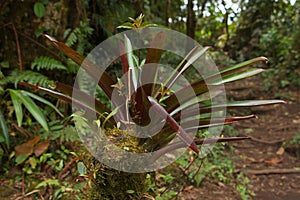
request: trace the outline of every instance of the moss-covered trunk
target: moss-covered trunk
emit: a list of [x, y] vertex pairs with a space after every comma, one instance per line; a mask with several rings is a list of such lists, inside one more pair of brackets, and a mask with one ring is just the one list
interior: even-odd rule
[[141, 174], [133, 173], [121, 172], [107, 167], [103, 167], [98, 170], [95, 175], [96, 175], [93, 180], [93, 184], [92, 188], [90, 192], [90, 199], [97, 200], [101, 199], [106, 200], [136, 199], [140, 199], [143, 195], [147, 188], [146, 183], [146, 173], [139, 173]]
[[[147, 173], [130, 173], [121, 171], [114, 169], [112, 165], [108, 166], [105, 165], [95, 158], [90, 156], [83, 156], [86, 158], [85, 162], [89, 169], [93, 176], [92, 181], [91, 190], [87, 193], [88, 199], [99, 200], [97, 199], [110, 200], [137, 199], [141, 199], [144, 194], [148, 188]], [[132, 136], [133, 133], [130, 134], [129, 131], [133, 131], [132, 129], [122, 130], [116, 128], [104, 131], [107, 137], [110, 141], [116, 141], [112, 144], [121, 149], [126, 149], [126, 151], [135, 152], [143, 152], [143, 146], [138, 144], [138, 139]], [[114, 160], [117, 165], [119, 159], [121, 164], [126, 158], [116, 152], [112, 150], [109, 155], [101, 154], [101, 157], [110, 160]], [[130, 163], [130, 165], [135, 165], [138, 163]], [[109, 145], [104, 147], [109, 149]], [[116, 139], [121, 137], [123, 139]]]

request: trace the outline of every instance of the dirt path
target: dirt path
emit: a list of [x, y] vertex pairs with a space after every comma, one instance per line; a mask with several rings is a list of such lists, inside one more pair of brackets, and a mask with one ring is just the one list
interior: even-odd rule
[[[227, 144], [234, 147], [234, 151], [229, 153], [235, 163], [236, 169], [235, 173], [243, 172], [249, 179], [248, 188], [256, 195], [251, 198], [259, 200], [296, 200], [300, 199], [300, 139], [300, 96], [299, 89], [287, 89], [276, 94], [281, 97], [279, 98], [287, 101], [287, 105], [279, 105], [263, 107], [256, 107], [249, 109], [233, 111], [236, 115], [255, 114], [260, 118], [236, 123], [234, 126], [239, 136], [248, 136], [253, 139], [240, 142], [231, 143]], [[236, 192], [234, 185], [228, 185], [215, 181], [208, 180], [204, 181], [202, 188], [188, 188], [183, 193], [184, 199], [241, 199], [240, 195]], [[235, 100], [258, 99], [274, 99], [274, 97], [262, 90], [263, 82], [260, 77], [254, 77], [243, 83], [234, 83], [227, 86], [228, 96]], [[298, 142], [298, 146], [290, 144], [295, 135], [299, 137]]]
[[[235, 126], [240, 135], [248, 136], [252, 138], [251, 140], [231, 144], [236, 148], [233, 154], [235, 163], [237, 169], [244, 172], [250, 178], [250, 188], [256, 195], [254, 199], [272, 200], [277, 199], [293, 200], [300, 199], [300, 150], [299, 146], [300, 138], [298, 140], [298, 146], [291, 142], [296, 135], [299, 137], [300, 133], [300, 95], [298, 90], [286, 90], [279, 94], [281, 98], [287, 101], [287, 105], [278, 105], [271, 107], [259, 108], [251, 108], [252, 113], [259, 116], [258, 120], [251, 120], [238, 123]], [[237, 89], [233, 91], [233, 95], [238, 92], [240, 99], [251, 99], [251, 97], [267, 99], [265, 92], [260, 90], [262, 82], [257, 79], [249, 79], [247, 83], [248, 88], [244, 85], [244, 93]]]

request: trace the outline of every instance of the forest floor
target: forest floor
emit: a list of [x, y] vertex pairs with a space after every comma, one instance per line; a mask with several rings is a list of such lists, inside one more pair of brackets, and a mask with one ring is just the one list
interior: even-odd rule
[[[293, 200], [300, 199], [300, 96], [299, 89], [295, 88], [293, 89], [289, 88], [278, 91], [273, 96], [263, 90], [263, 82], [261, 77], [253, 77], [242, 83], [227, 85], [228, 96], [235, 100], [256, 99], [273, 99], [275, 95], [279, 98], [285, 100], [288, 104], [263, 107], [255, 107], [250, 109], [251, 113], [255, 114], [260, 118], [256, 119], [243, 121], [235, 124], [234, 128], [239, 136], [250, 136], [251, 140], [229, 143], [228, 145], [235, 148], [227, 154], [233, 159], [235, 166], [235, 174], [242, 172], [249, 180], [247, 186], [248, 190], [252, 191], [251, 199], [266, 200], [283, 200]], [[186, 188], [181, 194], [186, 200], [201, 199], [241, 199], [235, 188], [235, 184], [225, 184], [218, 181], [207, 180], [205, 180], [200, 188]], [[243, 113], [236, 111], [235, 113], [242, 115], [247, 111]]]
[[[233, 176], [236, 178], [241, 173], [249, 179], [249, 183], [242, 183], [242, 187], [243, 193], [250, 196], [250, 199], [265, 200], [295, 200], [300, 199], [300, 100], [300, 96], [299, 89], [286, 88], [272, 93], [263, 90], [263, 82], [261, 77], [253, 77], [242, 83], [234, 83], [230, 85], [226, 85], [229, 99], [234, 100], [257, 99], [273, 99], [276, 97], [285, 100], [288, 104], [262, 107], [254, 107], [250, 109], [240, 110], [234, 110], [232, 114], [239, 115], [255, 114], [260, 118], [243, 121], [234, 124], [233, 134], [240, 136], [250, 136], [251, 140], [228, 143], [228, 150], [225, 155], [233, 160], [235, 167]], [[187, 200], [197, 200], [201, 199], [210, 200], [237, 200], [242, 199], [240, 193], [236, 190], [237, 184], [235, 181], [223, 182], [207, 177], [202, 182], [200, 187], [186, 186], [179, 196]], [[9, 180], [0, 181], [0, 199], [16, 199], [14, 198], [5, 198], [5, 196], [1, 196], [1, 187], [8, 186]], [[11, 197], [21, 193], [19, 189], [12, 188], [7, 195]], [[16, 185], [22, 183], [19, 181]], [[294, 137], [298, 137], [297, 141]]]

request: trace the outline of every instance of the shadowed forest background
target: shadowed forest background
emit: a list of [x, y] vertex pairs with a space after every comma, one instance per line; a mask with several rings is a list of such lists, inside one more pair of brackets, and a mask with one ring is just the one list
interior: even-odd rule
[[[281, 99], [287, 101], [286, 105], [263, 108], [251, 108], [251, 113], [262, 115], [259, 120], [242, 121], [224, 128], [224, 136], [249, 136], [252, 140], [217, 145], [208, 157], [203, 160], [197, 159], [188, 151], [175, 163], [162, 170], [147, 174], [147, 190], [142, 199], [297, 199], [300, 195], [300, 148], [300, 97], [299, 93], [300, 83], [300, 1], [276, 0], [167, 0], [163, 1], [153, 0], [76, 0], [72, 1], [62, 0], [25, 0], [21, 1], [3, 0], [0, 3], [0, 171], [0, 199], [86, 199], [83, 192], [90, 188], [96, 168], [87, 168], [83, 162], [85, 154], [71, 119], [72, 110], [70, 105], [65, 102], [41, 93], [39, 99], [35, 96], [21, 107], [16, 106], [14, 101], [26, 101], [27, 96], [21, 92], [29, 89], [17, 84], [24, 81], [36, 85], [48, 87], [56, 81], [61, 81], [72, 86], [79, 66], [47, 43], [41, 35], [45, 33], [73, 48], [81, 54], [86, 55], [97, 45], [109, 37], [125, 30], [116, 28], [129, 20], [128, 17], [137, 18], [142, 12], [145, 16], [144, 21], [184, 33], [203, 46], [210, 46], [209, 54], [218, 66], [222, 68], [260, 56], [266, 56], [269, 60], [268, 64], [262, 66], [266, 71], [261, 75], [226, 85], [228, 99], [240, 100], [251, 99]], [[116, 64], [109, 72], [116, 77], [121, 70], [121, 65]], [[232, 110], [232, 115], [250, 114], [248, 109], [240, 111]], [[127, 190], [129, 198], [134, 194], [135, 190]], [[104, 95], [98, 97], [106, 101]]]

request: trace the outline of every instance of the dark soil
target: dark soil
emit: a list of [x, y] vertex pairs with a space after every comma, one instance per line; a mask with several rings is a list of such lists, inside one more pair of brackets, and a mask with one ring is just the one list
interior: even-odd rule
[[[234, 147], [234, 151], [228, 153], [234, 161], [236, 168], [235, 174], [243, 172], [250, 180], [248, 187], [254, 194], [249, 198], [261, 200], [295, 200], [300, 199], [300, 141], [298, 138], [298, 143], [293, 142], [293, 138], [300, 133], [300, 96], [299, 89], [283, 89], [277, 92], [276, 96], [286, 101], [286, 105], [278, 105], [263, 107], [255, 107], [250, 109], [251, 113], [255, 114], [260, 118], [236, 123], [234, 126], [237, 131], [239, 136], [248, 136], [253, 139], [227, 144]], [[181, 194], [186, 200], [207, 199], [241, 199], [240, 195], [236, 192], [234, 184], [225, 184], [217, 181], [205, 180], [200, 188], [187, 187]], [[274, 95], [262, 90], [263, 82], [261, 77], [254, 77], [239, 85], [235, 83], [227, 86], [227, 91], [231, 91], [227, 94], [235, 100], [256, 99], [274, 99]], [[241, 115], [250, 114], [249, 109], [242, 111], [234, 111], [234, 114]]]

